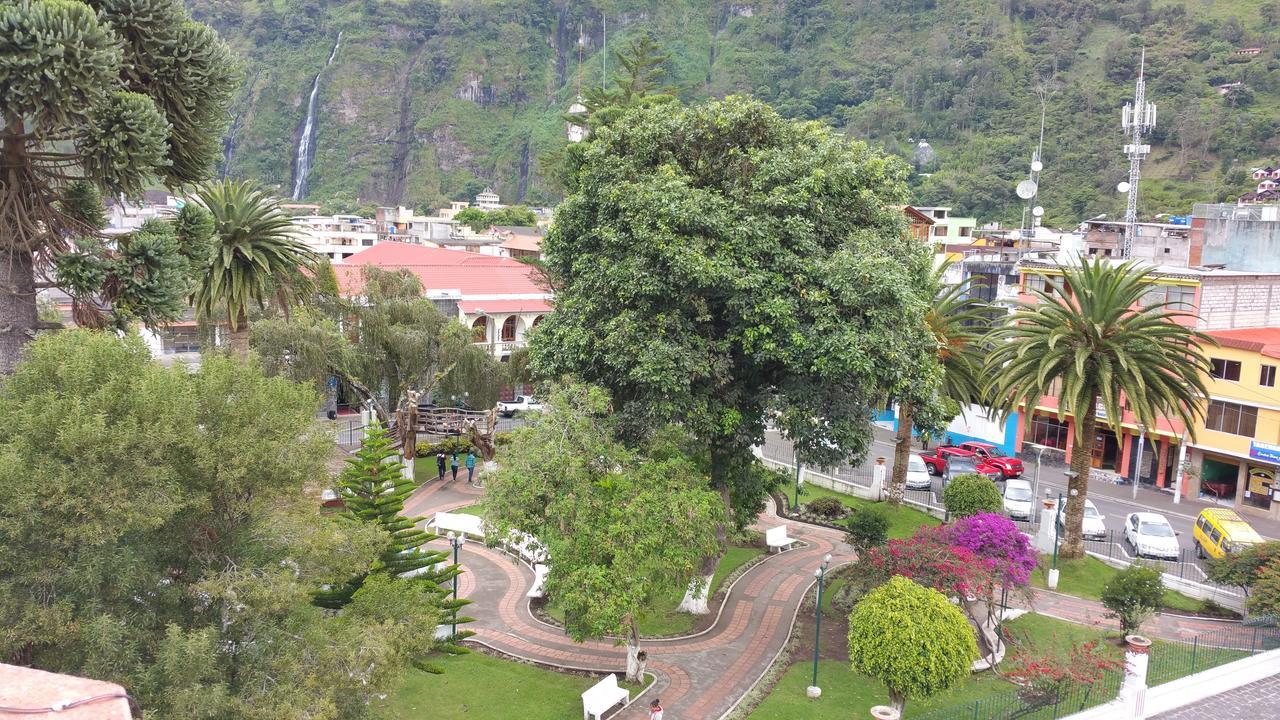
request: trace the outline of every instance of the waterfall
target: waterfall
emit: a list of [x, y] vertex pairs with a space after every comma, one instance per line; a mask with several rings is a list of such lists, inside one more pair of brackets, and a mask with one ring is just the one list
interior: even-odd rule
[[[298, 200], [303, 198], [307, 191], [307, 179], [310, 172], [314, 153], [315, 117], [320, 79], [323, 72], [323, 68], [315, 77], [312, 84], [309, 97], [305, 122], [299, 141], [295, 163], [295, 175], [292, 199]], [[325, 65], [326, 69], [335, 59], [343, 34], [339, 32], [332, 50]]]

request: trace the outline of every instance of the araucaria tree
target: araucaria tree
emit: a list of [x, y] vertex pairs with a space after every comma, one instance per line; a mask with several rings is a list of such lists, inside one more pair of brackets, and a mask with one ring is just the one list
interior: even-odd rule
[[866, 452], [871, 434], [870, 409], [884, 393], [896, 394], [914, 383], [928, 394], [937, 377], [919, 377], [919, 360], [931, 346], [923, 321], [929, 303], [920, 291], [930, 275], [927, 248], [908, 236], [900, 206], [905, 201], [904, 164], [816, 124], [788, 121], [755, 100], [734, 97], [692, 108], [671, 105], [631, 109], [617, 122], [593, 130], [593, 139], [570, 156], [569, 193], [543, 246], [549, 280], [558, 289], [555, 309], [532, 339], [532, 363], [544, 377], [574, 376], [609, 389], [618, 405], [622, 429], [629, 441], [670, 423], [680, 423], [709, 448], [712, 484], [740, 526], [750, 522], [762, 506], [764, 490], [750, 479], [751, 447], [763, 438], [767, 406], [777, 408], [780, 426], [796, 441], [806, 462], [825, 463]]
[[291, 220], [281, 210], [277, 200], [248, 181], [221, 180], [203, 185], [197, 190], [197, 197], [213, 218], [213, 246], [207, 270], [193, 296], [193, 303], [199, 316], [207, 320], [226, 319], [230, 333], [229, 346], [240, 357], [247, 357], [249, 346], [248, 314], [253, 306], [263, 307], [269, 297], [276, 296], [287, 303], [291, 298], [281, 297], [282, 289], [301, 280], [303, 270], [312, 271], [319, 258], [301, 241]]
[[229, 51], [209, 27], [192, 21], [180, 0], [110, 0], [90, 3], [73, 0], [21, 0], [0, 5], [0, 222], [0, 374], [9, 372], [37, 328], [36, 292], [60, 255], [72, 250], [110, 254], [113, 250], [99, 237], [94, 218], [98, 194], [136, 193], [157, 180], [171, 187], [205, 178], [216, 155], [236, 77]]
[[1203, 379], [1211, 368], [1200, 347], [1215, 344], [1211, 338], [1181, 323], [1192, 317], [1163, 303], [1147, 304], [1143, 299], [1153, 281], [1147, 269], [1132, 261], [1116, 264], [1097, 259], [1062, 268], [1061, 279], [1048, 278], [1045, 290], [1031, 289], [1036, 300], [1022, 303], [992, 335], [993, 346], [986, 372], [992, 378], [990, 395], [996, 407], [1007, 414], [1021, 409], [1028, 426], [1041, 397], [1057, 395], [1060, 419], [1068, 413], [1074, 418], [1070, 495], [1066, 504], [1065, 536], [1060, 552], [1065, 557], [1082, 557], [1084, 550], [1081, 528], [1097, 427], [1100, 421], [1120, 433], [1119, 424], [1127, 413], [1150, 429], [1163, 417], [1177, 418], [1189, 429], [1203, 412], [1203, 398], [1208, 397]]
[[945, 282], [944, 276], [950, 265], [949, 261], [935, 268], [925, 289], [926, 297], [934, 298], [925, 316], [926, 327], [933, 341], [925, 361], [936, 364], [935, 372], [941, 371], [941, 384], [933, 397], [923, 396], [912, 386], [898, 399], [899, 416], [892, 475], [888, 495], [889, 503], [901, 504], [906, 488], [906, 475], [912, 435], [918, 420], [927, 419], [928, 430], [940, 431], [950, 422], [962, 405], [977, 401], [982, 385], [979, 376], [982, 361], [979, 348], [980, 334], [977, 330], [983, 320], [983, 305], [970, 296], [968, 281], [956, 284]]
[[694, 464], [668, 445], [639, 452], [629, 451], [613, 437], [606, 392], [578, 384], [550, 395], [546, 411], [517, 433], [501, 470], [489, 481], [485, 516], [502, 534], [513, 528], [532, 534], [547, 546], [550, 558], [546, 589], [550, 600], [564, 610], [567, 632], [575, 641], [604, 636], [623, 638], [627, 646], [627, 678], [639, 682], [645, 669], [637, 623], [656, 594], [685, 586], [696, 573], [701, 559], [716, 549], [715, 527], [724, 520], [718, 496], [706, 488], [705, 479]]
[[909, 698], [927, 698], [954, 686], [969, 674], [972, 661], [977, 658], [977, 648], [972, 628], [962, 612], [950, 603], [943, 594], [899, 576], [893, 578], [868, 594], [856, 605], [849, 618], [849, 649], [853, 669], [881, 681], [888, 687], [892, 705], [901, 712]]

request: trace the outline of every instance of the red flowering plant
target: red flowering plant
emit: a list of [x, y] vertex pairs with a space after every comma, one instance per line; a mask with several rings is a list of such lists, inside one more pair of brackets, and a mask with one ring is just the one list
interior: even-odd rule
[[1113, 647], [1095, 640], [1072, 646], [1067, 652], [1039, 648], [1026, 642], [1024, 637], [1025, 650], [1021, 648], [1005, 662], [1006, 676], [1019, 687], [1018, 695], [1031, 709], [1057, 703], [1074, 687], [1091, 686], [1101, 680], [1106, 673], [1120, 670], [1124, 666]]
[[868, 549], [863, 564], [866, 569], [886, 579], [895, 575], [902, 576], [949, 596], [965, 597], [991, 585], [994, 564], [975, 554], [972, 550], [952, 543], [948, 529], [933, 527], [922, 527], [909, 539], [891, 540], [883, 546]]

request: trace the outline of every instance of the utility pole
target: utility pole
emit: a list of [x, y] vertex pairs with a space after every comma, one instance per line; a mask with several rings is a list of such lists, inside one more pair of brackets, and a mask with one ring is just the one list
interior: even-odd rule
[[1157, 121], [1157, 110], [1155, 104], [1146, 101], [1144, 72], [1145, 64], [1145, 49], [1143, 47], [1133, 103], [1126, 103], [1122, 112], [1122, 128], [1130, 140], [1123, 148], [1130, 161], [1129, 180], [1119, 184], [1117, 190], [1128, 193], [1125, 220], [1125, 230], [1121, 256], [1126, 259], [1130, 258], [1136, 236], [1136, 219], [1141, 163], [1150, 153], [1150, 145], [1143, 143], [1144, 136], [1153, 130]]

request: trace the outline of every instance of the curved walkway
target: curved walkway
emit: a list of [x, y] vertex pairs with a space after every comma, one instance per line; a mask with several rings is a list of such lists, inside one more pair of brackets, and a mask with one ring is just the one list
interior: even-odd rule
[[[813, 572], [825, 554], [832, 553], [834, 567], [855, 559], [840, 531], [781, 519], [769, 508], [756, 525], [758, 530], [786, 523], [789, 535], [809, 545], [769, 557], [746, 571], [730, 586], [714, 625], [703, 632], [681, 638], [641, 641], [649, 656], [648, 670], [657, 678], [653, 687], [674, 718], [719, 718], [731, 710], [769, 668], [789, 638], [798, 607], [813, 585]], [[474, 602], [466, 612], [476, 620], [466, 626], [477, 634], [471, 640], [502, 653], [546, 665], [601, 672], [624, 672], [626, 648], [606, 641], [573, 642], [563, 631], [532, 616], [525, 594], [534, 579], [529, 568], [498, 551], [473, 542], [461, 550], [460, 594]], [[477, 503], [483, 490], [458, 483], [431, 482], [418, 489], [406, 503], [405, 516], [428, 519], [435, 513]], [[1098, 603], [1041, 590], [1032, 604], [1035, 610], [1078, 623], [1106, 626], [1105, 609]], [[1175, 639], [1222, 627], [1222, 622], [1165, 615], [1152, 620], [1144, 629], [1156, 637]], [[645, 717], [644, 703], [636, 702], [615, 717], [627, 719]]]

